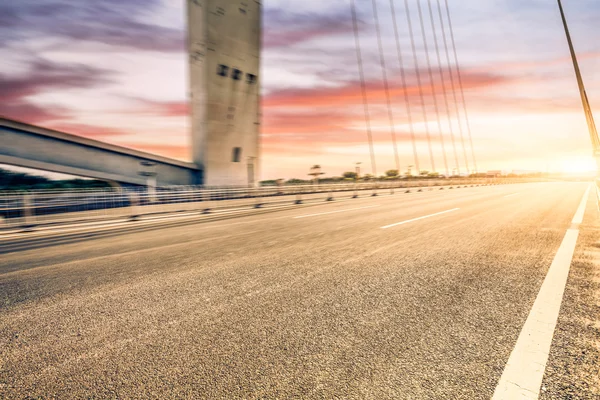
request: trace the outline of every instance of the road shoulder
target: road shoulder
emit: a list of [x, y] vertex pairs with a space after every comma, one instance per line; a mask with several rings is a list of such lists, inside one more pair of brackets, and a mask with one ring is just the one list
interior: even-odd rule
[[600, 399], [600, 217], [595, 196], [593, 193], [588, 202], [583, 223], [580, 227], [580, 235], [573, 259], [560, 313], [553, 339], [549, 358], [540, 393], [540, 399]]

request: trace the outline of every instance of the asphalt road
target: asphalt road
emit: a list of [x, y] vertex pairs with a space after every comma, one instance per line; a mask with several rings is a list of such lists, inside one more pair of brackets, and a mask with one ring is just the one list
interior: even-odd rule
[[541, 183], [469, 188], [366, 198], [212, 222], [197, 221], [96, 235], [81, 234], [47, 239], [20, 239], [17, 247], [1, 240], [0, 277], [0, 397], [95, 398], [353, 398], [360, 399], [415, 398], [490, 399], [555, 254], [587, 187], [587, 183]]

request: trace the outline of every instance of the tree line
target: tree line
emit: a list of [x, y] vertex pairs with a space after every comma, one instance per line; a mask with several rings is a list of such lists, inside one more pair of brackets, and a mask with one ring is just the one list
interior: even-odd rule
[[43, 176], [27, 173], [7, 170], [0, 168], [0, 190], [21, 190], [44, 189], [59, 189], [82, 188], [100, 188], [110, 186], [106, 182], [97, 180], [76, 178], [63, 180], [54, 180]]

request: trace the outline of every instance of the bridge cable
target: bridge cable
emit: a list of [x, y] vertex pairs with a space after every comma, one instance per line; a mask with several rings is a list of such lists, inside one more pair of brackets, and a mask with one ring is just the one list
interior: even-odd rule
[[395, 128], [389, 85], [387, 70], [383, 46], [382, 42], [381, 31], [378, 13], [377, 0], [372, 0], [372, 4], [375, 22], [378, 44], [382, 74], [387, 105], [388, 115], [390, 126], [390, 130], [394, 149], [395, 163], [398, 174], [400, 174], [400, 163], [399, 159]]
[[[436, 172], [435, 163], [432, 147], [431, 138], [431, 133], [429, 127], [427, 115], [427, 108], [425, 103], [423, 87], [422, 86], [422, 80], [416, 47], [414, 31], [411, 18], [410, 9], [408, 2], [408, 0], [404, 0], [408, 25], [414, 64], [419, 92], [420, 99], [422, 106], [426, 135], [428, 143], [430, 159], [431, 160], [432, 172]], [[418, 171], [420, 176], [420, 171]]]
[[454, 131], [452, 121], [447, 89], [447, 84], [443, 69], [438, 38], [438, 33], [436, 27], [432, 5], [432, 0], [428, 0], [428, 6], [434, 41], [435, 51], [437, 56], [438, 70], [440, 77], [442, 86], [442, 90], [448, 123], [451, 139], [456, 171], [460, 176], [460, 167], [459, 162]]
[[421, 4], [420, 0], [418, 0], [417, 3], [418, 12], [425, 54], [431, 91], [431, 96], [433, 100], [435, 113], [437, 121], [438, 128], [442, 150], [446, 176], [449, 176], [449, 170], [444, 138], [438, 102], [435, 86], [434, 77], [429, 51], [429, 46], [425, 26]]
[[361, 86], [361, 90], [364, 109], [368, 140], [370, 152], [371, 166], [372, 168], [373, 176], [377, 177], [376, 166], [371, 126], [371, 119], [367, 95], [363, 66], [363, 62], [361, 52], [358, 28], [357, 15], [356, 11], [355, 0], [350, 0], [356, 48], [358, 68]]
[[448, 0], [445, 0], [447, 14], [451, 39], [454, 55], [456, 66], [457, 73], [464, 111], [465, 118], [466, 122], [468, 135], [471, 148], [475, 172], [478, 172], [477, 161], [476, 162], [475, 152], [473, 144], [472, 133], [468, 113], [464, 91], [464, 88], [461, 71], [458, 59], [455, 39], [451, 16], [449, 8]]
[[407, 116], [410, 130], [415, 166], [418, 175], [420, 171], [415, 132], [412, 111], [408, 91], [406, 75], [406, 69], [404, 63], [404, 58], [400, 42], [400, 37], [398, 29], [397, 18], [394, 4], [394, 0], [390, 0], [391, 14], [394, 28], [398, 60], [400, 68], [401, 80], [401, 84], [402, 84]]
[[470, 171], [468, 157], [464, 136], [464, 132], [462, 120], [460, 115], [459, 106], [456, 90], [456, 86], [454, 74], [450, 57], [450, 53], [447, 38], [446, 27], [445, 27], [441, 4], [441, 0], [437, 0], [438, 12], [440, 20], [443, 40], [450, 79], [451, 86], [451, 90], [453, 97], [459, 131], [461, 145], [463, 152], [467, 173], [468, 175]]

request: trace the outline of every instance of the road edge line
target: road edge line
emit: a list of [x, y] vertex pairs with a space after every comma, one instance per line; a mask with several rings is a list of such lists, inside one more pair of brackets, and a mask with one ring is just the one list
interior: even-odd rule
[[589, 196], [590, 186], [588, 185], [575, 214], [571, 222], [572, 226], [568, 228], [548, 271], [532, 307], [504, 369], [493, 396], [491, 400], [534, 399], [538, 399], [540, 390], [550, 351], [551, 346], [574, 253], [579, 235], [579, 224], [581, 224]]

